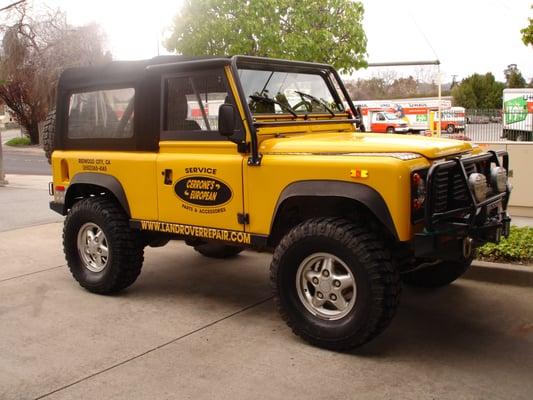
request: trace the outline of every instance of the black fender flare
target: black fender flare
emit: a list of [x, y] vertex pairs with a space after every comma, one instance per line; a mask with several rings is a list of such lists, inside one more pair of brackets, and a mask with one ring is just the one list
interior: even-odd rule
[[387, 229], [397, 240], [398, 235], [391, 215], [386, 203], [380, 193], [371, 187], [360, 183], [329, 180], [307, 180], [294, 182], [285, 187], [278, 199], [274, 212], [271, 224], [271, 232], [276, 217], [279, 210], [284, 201], [292, 197], [304, 196], [319, 197], [341, 197], [357, 201], [369, 209], [374, 215]]
[[68, 204], [69, 192], [72, 193], [77, 186], [88, 185], [101, 187], [113, 194], [128, 216], [131, 217], [130, 209], [125, 192], [120, 182], [113, 176], [101, 173], [87, 172], [83, 172], [75, 175], [70, 182], [65, 197], [65, 208], [64, 213], [66, 213], [66, 205]]

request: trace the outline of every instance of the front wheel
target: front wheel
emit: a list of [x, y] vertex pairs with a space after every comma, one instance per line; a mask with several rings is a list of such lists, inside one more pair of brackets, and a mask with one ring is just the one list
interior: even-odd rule
[[83, 288], [95, 293], [106, 294], [117, 292], [133, 284], [140, 273], [143, 261], [144, 246], [139, 233], [129, 227], [127, 216], [119, 206], [112, 200], [103, 197], [97, 198], [93, 197], [78, 201], [71, 209], [64, 223], [63, 240], [65, 254], [68, 266], [73, 276]]
[[394, 316], [398, 303], [400, 288], [399, 276], [391, 261], [390, 255], [377, 235], [363, 225], [357, 225], [341, 218], [322, 218], [309, 220], [293, 228], [282, 240], [275, 250], [271, 267], [271, 280], [276, 304], [282, 317], [292, 329], [294, 333], [312, 344], [332, 350], [342, 350], [357, 347], [371, 340], [386, 328]]
[[394, 133], [395, 131], [394, 127], [388, 127], [386, 130], [387, 133]]
[[455, 131], [455, 126], [451, 124], [449, 124], [446, 129], [447, 133], [449, 134], [453, 134]]
[[435, 288], [445, 286], [453, 282], [465, 273], [471, 264], [474, 257], [470, 257], [470, 258], [453, 261], [436, 261], [427, 263], [427, 266], [420, 265], [420, 269], [405, 273], [401, 275], [402, 281], [410, 286], [428, 288]]

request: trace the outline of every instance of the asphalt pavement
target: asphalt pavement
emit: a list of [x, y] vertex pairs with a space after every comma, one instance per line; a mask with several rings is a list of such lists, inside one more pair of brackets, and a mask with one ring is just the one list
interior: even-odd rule
[[51, 175], [51, 170], [50, 165], [46, 159], [43, 149], [37, 146], [25, 147], [14, 147], [3, 145], [3, 160], [4, 170], [6, 174], [42, 175]]
[[51, 171], [50, 166], [47, 161], [42, 147], [38, 146], [27, 146], [21, 147], [9, 146], [5, 144], [8, 140], [21, 136], [20, 129], [13, 129], [0, 132], [2, 146], [4, 173], [7, 174], [44, 175], [50, 175]]

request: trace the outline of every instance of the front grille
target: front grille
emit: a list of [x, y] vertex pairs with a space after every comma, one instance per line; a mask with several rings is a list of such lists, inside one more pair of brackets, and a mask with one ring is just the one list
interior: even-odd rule
[[[434, 163], [427, 172], [427, 197], [424, 211], [425, 229], [432, 232], [438, 224], [438, 229], [444, 228], [448, 229], [452, 225], [464, 227], [482, 226], [490, 218], [497, 215], [502, 205], [505, 210], [507, 204], [509, 192], [500, 192], [495, 188], [491, 187], [490, 178], [492, 166], [500, 166], [508, 171], [509, 164], [507, 151], [490, 152], [477, 155], [451, 159]], [[468, 185], [469, 176], [474, 173], [484, 174], [487, 182], [486, 191], [486, 198], [482, 201], [477, 201], [472, 194]], [[483, 188], [477, 187], [478, 195], [481, 199], [479, 190]]]
[[[456, 163], [448, 168], [438, 170], [434, 178], [433, 187], [433, 208], [434, 212], [444, 212], [453, 209], [465, 207], [469, 204], [469, 189], [462, 175], [462, 172]], [[478, 170], [475, 163], [465, 163], [464, 166], [468, 176]]]

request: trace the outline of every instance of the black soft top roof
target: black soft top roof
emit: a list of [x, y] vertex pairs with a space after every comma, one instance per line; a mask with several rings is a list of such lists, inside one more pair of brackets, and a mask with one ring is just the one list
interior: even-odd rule
[[136, 85], [149, 70], [153, 71], [171, 69], [178, 65], [195, 64], [227, 64], [234, 62], [240, 65], [254, 68], [285, 67], [300, 70], [332, 70], [331, 66], [323, 64], [257, 57], [241, 56], [226, 57], [216, 56], [201, 56], [191, 57], [175, 55], [166, 55], [144, 60], [126, 61], [112, 61], [105, 64], [82, 67], [68, 68], [62, 74], [59, 81], [59, 91], [65, 93], [87, 89], [94, 87], [117, 87], [127, 85]]
[[112, 61], [104, 64], [91, 66], [69, 68], [64, 70], [59, 81], [59, 88], [63, 91], [79, 90], [96, 86], [119, 86], [127, 84], [134, 84], [140, 80], [145, 74], [147, 67], [152, 66], [213, 59], [222, 57], [192, 57], [170, 55], [166, 56], [160, 56], [145, 60], [125, 61]]

